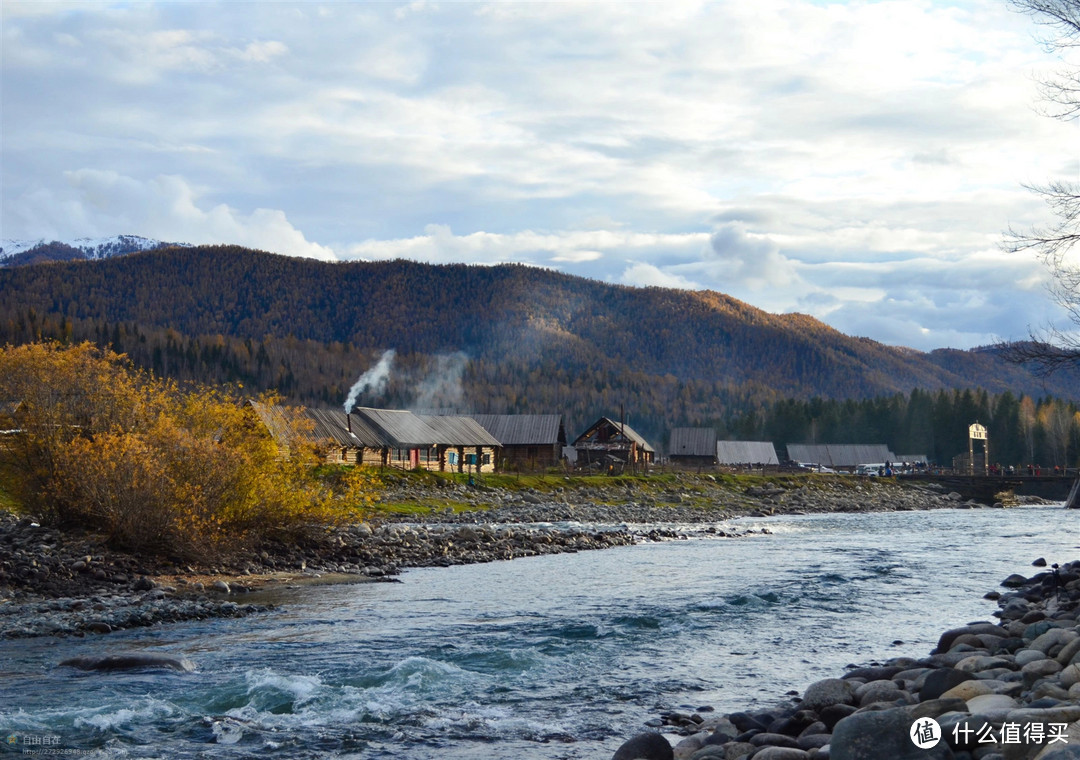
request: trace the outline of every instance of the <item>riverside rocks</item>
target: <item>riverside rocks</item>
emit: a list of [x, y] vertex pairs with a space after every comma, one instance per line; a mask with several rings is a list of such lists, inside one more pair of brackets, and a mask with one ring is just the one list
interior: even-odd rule
[[[878, 665], [852, 669], [840, 678], [823, 679], [807, 687], [801, 700], [757, 713], [740, 712], [709, 718], [708, 723], [674, 719], [672, 713], [663, 714], [659, 726], [688, 736], [673, 747], [674, 760], [777, 760], [784, 758], [815, 760], [1064, 760], [1080, 757], [1080, 560], [1028, 578], [1009, 576], [1010, 591], [999, 596], [998, 622], [975, 622], [943, 633], [935, 650], [925, 659], [897, 658]], [[910, 734], [917, 721], [939, 740], [933, 747], [918, 748]], [[933, 718], [937, 727], [922, 722]]]
[[[186, 587], [160, 586], [147, 577], [143, 561], [104, 548], [87, 537], [78, 537], [69, 544], [60, 533], [8, 515], [0, 518], [0, 544], [10, 546], [9, 557], [0, 561], [4, 574], [0, 587], [0, 638], [111, 632], [118, 629], [191, 619], [240, 616], [271, 609], [263, 605], [237, 603], [233, 598], [249, 590], [241, 583], [215, 580]], [[296, 545], [272, 547], [233, 570], [238, 573], [291, 571], [301, 576], [340, 573], [384, 578], [406, 567], [445, 566], [596, 549], [633, 544], [638, 537], [624, 530], [595, 531], [528, 526], [414, 526], [391, 524], [373, 529], [368, 524], [329, 529]], [[184, 573], [193, 570], [156, 565], [156, 572]]]

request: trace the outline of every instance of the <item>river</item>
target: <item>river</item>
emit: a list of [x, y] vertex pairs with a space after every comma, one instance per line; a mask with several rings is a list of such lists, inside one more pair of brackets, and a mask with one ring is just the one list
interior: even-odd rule
[[[1064, 563], [1080, 556], [1077, 514], [1057, 508], [1025, 508], [775, 517], [734, 522], [743, 527], [767, 527], [772, 534], [735, 539], [705, 538], [477, 565], [405, 571], [397, 583], [315, 586], [275, 591], [279, 611], [245, 618], [201, 621], [78, 638], [0, 641], [0, 753], [24, 748], [1, 741], [8, 736], [37, 737], [44, 745], [102, 758], [323, 758], [604, 760], [662, 710], [712, 707], [721, 712], [773, 705], [817, 679], [839, 675], [845, 666], [896, 656], [925, 657], [945, 628], [989, 618], [996, 606], [981, 597], [1010, 573], [1032, 574], [1035, 557]], [[164, 672], [88, 673], [55, 666], [64, 658], [132, 650], [181, 653], [198, 665], [194, 673]]]

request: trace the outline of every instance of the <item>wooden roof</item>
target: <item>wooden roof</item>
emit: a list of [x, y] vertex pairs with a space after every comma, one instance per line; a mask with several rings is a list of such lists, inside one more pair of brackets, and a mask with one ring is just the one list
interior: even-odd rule
[[436, 443], [450, 445], [499, 447], [502, 443], [484, 428], [479, 422], [469, 416], [447, 416], [425, 417], [419, 417], [437, 434]]
[[250, 405], [277, 441], [287, 443], [291, 436], [299, 435], [309, 443], [324, 443], [351, 448], [425, 448], [438, 445], [498, 447], [500, 443], [473, 419], [466, 417], [424, 417], [405, 410], [385, 410], [356, 407], [350, 415], [338, 410], [310, 409], [281, 406], [269, 406], [251, 400]]
[[647, 452], [655, 453], [653, 447], [639, 434], [628, 425], [614, 421], [606, 417], [601, 417], [574, 441], [574, 446], [581, 444], [586, 445], [596, 442], [588, 440], [598, 433], [606, 431], [610, 436], [604, 443], [616, 442], [620, 437], [633, 442]]
[[745, 441], [719, 441], [716, 445], [716, 451], [717, 459], [720, 464], [755, 464], [778, 465], [779, 461], [774, 446], [771, 442]]
[[898, 461], [896, 455], [891, 452], [886, 444], [787, 444], [788, 458], [801, 463], [811, 463], [834, 467], [853, 467], [859, 464], [873, 464]]
[[565, 445], [566, 437], [561, 415], [553, 414], [476, 414], [470, 416], [504, 446], [513, 445]]
[[497, 447], [501, 444], [473, 419], [461, 416], [423, 416], [404, 410], [385, 410], [366, 408], [355, 408], [354, 417], [363, 416], [392, 442], [388, 445], [400, 448], [429, 447], [438, 445], [461, 446], [480, 446]]
[[670, 456], [683, 456], [716, 457], [717, 435], [715, 429], [705, 428], [674, 428], [671, 433], [669, 452]]

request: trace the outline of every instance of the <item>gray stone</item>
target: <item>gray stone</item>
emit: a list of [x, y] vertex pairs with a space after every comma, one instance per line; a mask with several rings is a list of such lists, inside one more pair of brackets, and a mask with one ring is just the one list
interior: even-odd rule
[[818, 734], [811, 734], [800, 736], [797, 741], [800, 748], [806, 750], [815, 749], [823, 747], [831, 742], [831, 734], [823, 733]]
[[893, 681], [879, 680], [870, 682], [857, 687], [854, 695], [861, 707], [877, 702], [891, 702], [900, 699], [905, 696]]
[[1010, 696], [999, 694], [987, 694], [973, 697], [967, 701], [968, 711], [974, 715], [980, 715], [988, 718], [999, 715], [1003, 718], [1005, 714], [1017, 707], [1017, 703]]
[[830, 746], [830, 760], [932, 760], [952, 760], [955, 756], [944, 740], [931, 749], [920, 749], [911, 741], [910, 734], [913, 720], [906, 708], [894, 708], [887, 710], [857, 713], [841, 720], [835, 727]]
[[212, 584], [212, 588], [216, 591], [224, 593], [229, 593], [230, 589], [229, 584], [222, 580], [217, 580]]
[[677, 743], [673, 750], [675, 760], [684, 760], [690, 757], [705, 745], [705, 741], [710, 735], [706, 732], [702, 731], [688, 737]]
[[810, 757], [807, 752], [801, 749], [770, 746], [760, 750], [753, 755], [754, 760], [806, 760]]
[[718, 745], [711, 745], [700, 749], [690, 756], [690, 760], [727, 760], [726, 747]]
[[1044, 652], [1034, 649], [1029, 649], [1025, 648], [1018, 651], [1014, 655], [1016, 663], [1022, 668], [1029, 663], [1044, 659], [1048, 656]]
[[1066, 644], [1056, 657], [1057, 661], [1063, 665], [1071, 664], [1080, 654], [1080, 638]]
[[139, 652], [104, 656], [102, 657], [86, 656], [71, 658], [61, 662], [60, 666], [74, 667], [83, 670], [106, 671], [148, 669], [168, 669], [191, 673], [195, 668], [194, 663], [186, 657], [157, 653]]
[[1061, 628], [1053, 628], [1040, 635], [1029, 644], [1029, 648], [1042, 652], [1045, 654], [1049, 653], [1054, 646], [1063, 646], [1077, 639], [1077, 635], [1075, 632], [1066, 630]]
[[1029, 663], [1021, 668], [1025, 683], [1030, 685], [1041, 679], [1054, 675], [1062, 670], [1062, 666], [1056, 660], [1048, 659], [1044, 659]]
[[920, 701], [926, 701], [939, 699], [947, 691], [965, 681], [976, 679], [974, 675], [949, 668], [940, 668], [928, 674], [919, 693]]
[[647, 732], [636, 736], [626, 742], [618, 748], [612, 757], [612, 760], [674, 760], [673, 748], [666, 738], [656, 732]]
[[803, 696], [801, 708], [819, 711], [830, 706], [840, 704], [851, 705], [855, 700], [855, 686], [852, 682], [841, 679], [826, 679], [813, 683], [807, 688]]
[[735, 742], [724, 746], [725, 751], [724, 760], [738, 760], [749, 755], [758, 749], [749, 743], [739, 742]]
[[791, 748], [798, 748], [798, 743], [794, 738], [783, 734], [769, 733], [763, 733], [753, 736], [749, 741], [750, 744], [760, 747], [765, 746], [769, 746]]
[[907, 711], [912, 720], [927, 717], [936, 719], [949, 712], [965, 712], [967, 708], [965, 700], [956, 698], [943, 698], [919, 703], [908, 708]]
[[1067, 689], [1080, 682], [1080, 664], [1070, 664], [1062, 670], [1058, 677], [1059, 682], [1061, 686]]

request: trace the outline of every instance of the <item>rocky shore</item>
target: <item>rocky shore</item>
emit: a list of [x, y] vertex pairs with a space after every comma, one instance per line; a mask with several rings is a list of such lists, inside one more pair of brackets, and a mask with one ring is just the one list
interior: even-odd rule
[[[972, 623], [943, 632], [933, 653], [922, 659], [896, 658], [852, 668], [841, 676], [810, 684], [801, 695], [769, 710], [718, 715], [706, 708], [695, 712], [667, 712], [649, 723], [657, 730], [636, 736], [619, 748], [611, 760], [1064, 760], [1080, 757], [1080, 560], [1028, 576], [1013, 575], [1003, 581], [1004, 592], [991, 591], [986, 598], [998, 600], [997, 620]], [[666, 735], [684, 735], [673, 747]], [[1045, 568], [1044, 559], [1033, 564]]]
[[272, 545], [229, 563], [195, 565], [132, 555], [107, 548], [101, 537], [85, 532], [64, 532], [39, 525], [34, 519], [0, 512], [0, 639], [44, 635], [84, 635], [190, 619], [240, 616], [270, 609], [248, 601], [247, 593], [268, 585], [304, 583], [334, 575], [350, 579], [389, 580], [404, 568], [463, 564], [596, 549], [699, 535], [738, 537], [753, 531], [732, 527], [727, 521], [739, 517], [822, 512], [868, 512], [981, 506], [963, 503], [958, 495], [866, 479], [791, 478], [734, 485], [709, 476], [670, 479], [631, 479], [602, 486], [509, 489], [443, 483], [422, 486], [405, 476], [379, 496], [383, 504], [408, 503], [421, 506], [406, 512], [376, 511], [369, 522], [320, 530], [288, 545]]

